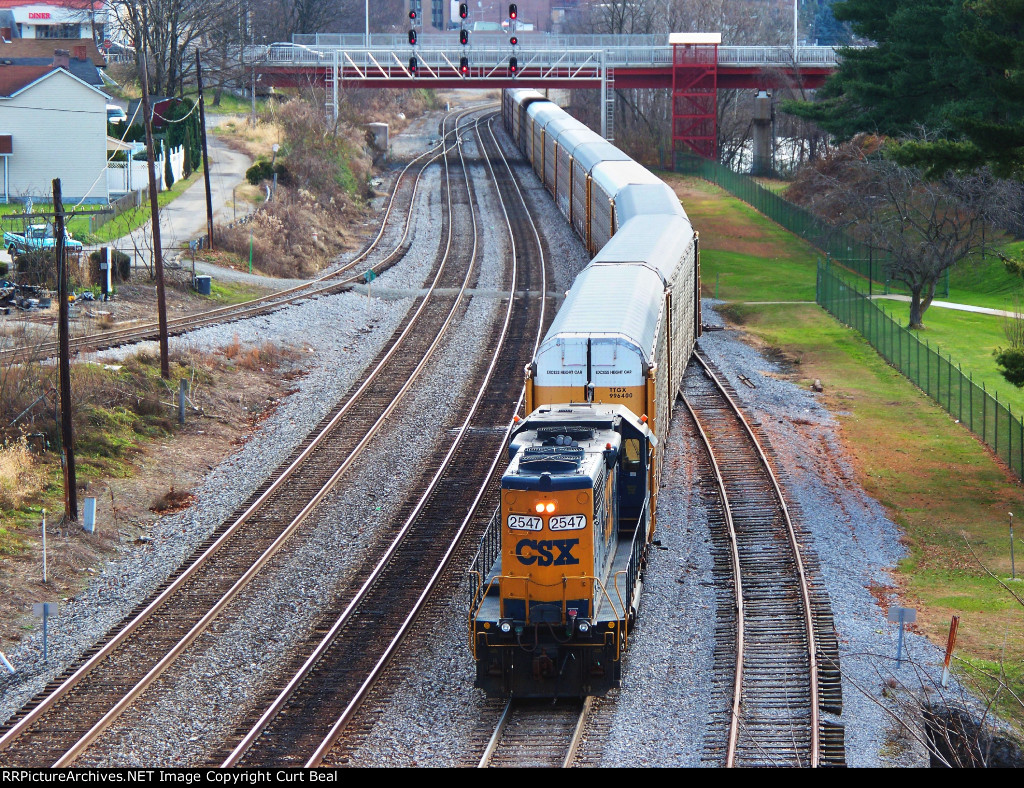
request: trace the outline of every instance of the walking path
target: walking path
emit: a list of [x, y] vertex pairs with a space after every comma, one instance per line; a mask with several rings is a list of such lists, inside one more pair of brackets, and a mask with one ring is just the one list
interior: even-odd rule
[[[937, 300], [931, 302], [930, 307], [935, 307], [981, 314], [1009, 317], [1015, 317], [1016, 313], [1012, 311], [977, 306]], [[787, 304], [798, 305], [808, 305], [815, 304], [815, 301], [795, 301], [755, 301], [735, 302], [750, 305], [783, 305]], [[870, 296], [873, 300], [886, 299], [909, 303], [911, 299], [910, 296], [895, 294], [878, 294]]]
[[[975, 313], [1008, 317], [1015, 317], [1016, 313], [1012, 311], [989, 308], [943, 301], [932, 301], [930, 306]], [[887, 299], [910, 303], [910, 296], [894, 294], [873, 295], [873, 299]]]
[[[205, 179], [200, 177], [179, 196], [160, 210], [160, 234], [164, 262], [168, 263], [179, 255], [188, 241], [206, 234], [207, 226]], [[245, 181], [245, 172], [253, 163], [247, 156], [233, 149], [213, 134], [208, 134], [210, 166], [211, 196], [215, 223], [224, 224], [252, 210], [250, 205], [234, 206], [233, 189]], [[215, 280], [240, 282], [279, 289], [296, 285], [301, 280], [279, 279], [254, 275], [199, 261], [195, 262], [196, 273], [211, 275]], [[153, 246], [151, 226], [147, 221], [145, 225], [113, 241], [110, 245], [132, 256], [136, 267], [150, 267]], [[207, 118], [208, 131], [219, 123], [219, 116]], [[189, 256], [184, 254], [181, 263], [191, 265]]]

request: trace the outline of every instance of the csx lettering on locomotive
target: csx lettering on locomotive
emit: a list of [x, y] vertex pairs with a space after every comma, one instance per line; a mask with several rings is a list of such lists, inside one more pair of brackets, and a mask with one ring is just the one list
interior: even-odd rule
[[[555, 566], [580, 564], [579, 559], [572, 554], [572, 548], [579, 544], [579, 539], [563, 540], [544, 540], [522, 539], [516, 546], [516, 557], [523, 565]], [[557, 555], [553, 554], [552, 550], [558, 550]]]

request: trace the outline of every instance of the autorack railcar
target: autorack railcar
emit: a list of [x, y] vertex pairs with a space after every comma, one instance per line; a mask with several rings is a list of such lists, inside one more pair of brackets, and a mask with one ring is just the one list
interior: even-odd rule
[[620, 683], [622, 657], [637, 610], [646, 549], [653, 536], [662, 455], [674, 398], [700, 329], [698, 238], [675, 194], [664, 182], [534, 91], [514, 90], [504, 93], [503, 112], [506, 127], [594, 258], [575, 280], [526, 373], [526, 417], [515, 425], [509, 448], [509, 466], [502, 480], [500, 505], [487, 530], [471, 573], [471, 645], [477, 664], [477, 685], [494, 695], [509, 697], [577, 697], [603, 694]]

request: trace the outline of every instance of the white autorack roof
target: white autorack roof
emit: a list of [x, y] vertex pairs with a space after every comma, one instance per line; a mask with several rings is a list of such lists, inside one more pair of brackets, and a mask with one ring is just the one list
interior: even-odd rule
[[656, 271], [666, 284], [673, 281], [681, 262], [692, 261], [694, 241], [692, 226], [688, 220], [679, 216], [659, 215], [655, 217], [637, 217], [623, 224], [611, 239], [591, 261], [583, 272], [601, 264], [644, 263]]
[[602, 188], [604, 192], [610, 195], [614, 198], [620, 189], [630, 184], [657, 184], [662, 182], [640, 164], [630, 159], [625, 161], [610, 161], [594, 166], [590, 174], [594, 182]]
[[542, 350], [564, 336], [613, 337], [638, 348], [647, 363], [651, 363], [656, 330], [664, 300], [664, 287], [661, 276], [653, 270], [639, 265], [596, 266], [592, 264], [579, 274], [552, 323], [541, 346]]

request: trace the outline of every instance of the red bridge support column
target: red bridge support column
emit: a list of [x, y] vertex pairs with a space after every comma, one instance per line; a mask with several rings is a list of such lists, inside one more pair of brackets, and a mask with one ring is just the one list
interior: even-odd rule
[[672, 139], [674, 152], [695, 153], [701, 157], [713, 160], [717, 159], [717, 106], [719, 34], [673, 34], [670, 38], [673, 50], [672, 89]]

